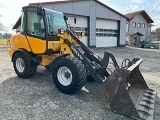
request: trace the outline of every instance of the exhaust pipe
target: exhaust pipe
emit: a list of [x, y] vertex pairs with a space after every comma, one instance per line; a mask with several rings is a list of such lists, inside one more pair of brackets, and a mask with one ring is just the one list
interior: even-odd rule
[[108, 108], [112, 110], [113, 112], [130, 117], [136, 119], [148, 120], [152, 120], [153, 118], [154, 109], [154, 105], [156, 97], [156, 92], [153, 90], [149, 88], [142, 75], [139, 69], [139, 65], [142, 63], [143, 59], [133, 59], [132, 62], [133, 63], [130, 67], [126, 69], [120, 68], [116, 68], [110, 76], [99, 86], [98, 91], [101, 101], [105, 108]]

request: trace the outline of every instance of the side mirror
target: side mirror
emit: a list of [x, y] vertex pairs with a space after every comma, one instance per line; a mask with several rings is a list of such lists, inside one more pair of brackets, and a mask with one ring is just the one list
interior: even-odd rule
[[37, 15], [42, 15], [43, 11], [42, 7], [38, 7], [37, 5]]
[[74, 22], [76, 25], [77, 18], [76, 20], [76, 15], [74, 18]]

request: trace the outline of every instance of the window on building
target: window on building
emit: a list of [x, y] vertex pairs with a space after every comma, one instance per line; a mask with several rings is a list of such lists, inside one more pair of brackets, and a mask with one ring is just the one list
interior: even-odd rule
[[74, 31], [74, 27], [70, 27], [70, 29]]
[[109, 32], [113, 32], [114, 30], [113, 29], [109, 29]]
[[103, 29], [99, 29], [99, 32], [103, 32], [104, 30]]
[[117, 34], [113, 34], [113, 37], [117, 37]]
[[119, 31], [115, 30], [113, 31], [116, 33]]
[[104, 29], [104, 32], [108, 32], [109, 30], [108, 29]]
[[86, 31], [84, 34], [84, 36], [88, 36]]
[[114, 34], [109, 34], [110, 37], [114, 36], [112, 35]]
[[103, 33], [99, 33], [99, 35], [100, 37], [104, 36]]
[[104, 36], [108, 36], [108, 33], [104, 33]]
[[141, 27], [141, 23], [139, 23], [137, 25], [139, 29]]
[[132, 27], [136, 27], [136, 22], [133, 22], [132, 25]]
[[81, 31], [81, 27], [75, 27], [75, 31]]
[[96, 33], [96, 36], [99, 36], [99, 33]]
[[85, 28], [86, 33], [88, 30], [88, 28]]
[[82, 31], [85, 31], [85, 27], [82, 27]]
[[99, 29], [96, 29], [96, 32], [99, 32]]
[[145, 28], [145, 23], [144, 24], [143, 22], [142, 27]]

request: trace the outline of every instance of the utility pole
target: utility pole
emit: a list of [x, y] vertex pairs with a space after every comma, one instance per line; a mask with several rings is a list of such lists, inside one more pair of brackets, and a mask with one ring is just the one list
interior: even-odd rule
[[7, 39], [7, 29], [6, 31], [6, 35], [5, 35], [7, 44], [8, 46], [9, 42]]
[[7, 29], [6, 31], [6, 35], [5, 36], [7, 41]]

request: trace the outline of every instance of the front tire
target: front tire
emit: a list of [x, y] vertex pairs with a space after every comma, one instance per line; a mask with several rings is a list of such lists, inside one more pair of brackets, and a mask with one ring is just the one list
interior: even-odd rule
[[54, 82], [54, 83], [59, 90], [64, 93], [68, 94], [72, 94], [78, 91], [85, 85], [86, 81], [86, 71], [85, 67], [79, 59], [68, 56], [67, 57], [63, 57], [55, 62], [52, 66], [52, 78]]
[[13, 66], [16, 74], [21, 78], [29, 78], [35, 75], [37, 70], [37, 65], [36, 67], [34, 63], [33, 62], [33, 61], [30, 60], [29, 56], [27, 56], [27, 54], [21, 52], [17, 52], [13, 57]]

